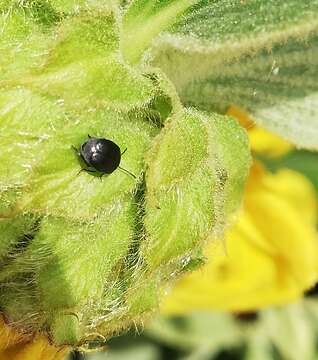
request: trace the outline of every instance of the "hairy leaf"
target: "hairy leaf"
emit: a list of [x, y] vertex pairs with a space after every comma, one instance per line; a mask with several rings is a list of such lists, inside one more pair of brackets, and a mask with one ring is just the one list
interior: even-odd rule
[[204, 109], [224, 112], [231, 105], [237, 105], [249, 111], [258, 123], [300, 146], [311, 148], [318, 148], [317, 83], [318, 55], [318, 1], [300, 1], [292, 0], [279, 4], [275, 1], [266, 1], [254, 0], [246, 2], [225, 0], [223, 1], [201, 1], [167, 34], [160, 37], [153, 48], [154, 63], [164, 69], [175, 84], [183, 102]]

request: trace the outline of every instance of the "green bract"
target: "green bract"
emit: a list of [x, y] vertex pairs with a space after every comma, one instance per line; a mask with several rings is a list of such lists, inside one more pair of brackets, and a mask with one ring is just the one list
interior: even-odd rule
[[[104, 339], [140, 321], [156, 309], [161, 287], [200, 259], [200, 249], [208, 238], [220, 236], [228, 218], [239, 205], [250, 161], [246, 133], [233, 119], [217, 114], [210, 114], [183, 107], [173, 86], [161, 71], [139, 61], [142, 51], [164, 27], [171, 26], [194, 1], [164, 2], [158, 13], [153, 9], [154, 22], [159, 29], [148, 32], [151, 21], [136, 30], [137, 47], [134, 41], [134, 19], [140, 9], [139, 20], [151, 13], [153, 4], [146, 1], [133, 3], [125, 12], [117, 3], [96, 1], [0, 0], [0, 247], [0, 307], [9, 321], [30, 332], [45, 331], [56, 344], [81, 345], [97, 339]], [[137, 176], [136, 180], [119, 170], [101, 179], [91, 174], [80, 171], [82, 165], [72, 147], [79, 147], [89, 135], [110, 139], [127, 151], [122, 159], [122, 165]]]

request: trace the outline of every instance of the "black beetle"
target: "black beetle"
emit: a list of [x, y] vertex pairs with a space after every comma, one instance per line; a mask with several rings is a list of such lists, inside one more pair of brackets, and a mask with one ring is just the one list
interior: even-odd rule
[[88, 134], [88, 140], [81, 145], [79, 150], [74, 148], [78, 154], [87, 166], [94, 169], [84, 169], [80, 170], [93, 173], [101, 173], [101, 177], [106, 174], [110, 174], [118, 168], [123, 171], [135, 178], [136, 176], [124, 168], [120, 167], [121, 156], [126, 152], [127, 148], [122, 152], [117, 144], [110, 140], [103, 138], [98, 138], [92, 137]]

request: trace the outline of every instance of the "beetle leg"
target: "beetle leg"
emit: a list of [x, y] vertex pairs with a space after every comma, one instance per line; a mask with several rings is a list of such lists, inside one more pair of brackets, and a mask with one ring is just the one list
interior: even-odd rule
[[90, 173], [97, 173], [97, 171], [92, 170], [83, 168], [82, 169], [81, 168], [77, 174], [78, 175], [83, 171]]
[[102, 182], [102, 178], [104, 175], [108, 175], [105, 173], [101, 173], [101, 176], [100, 174], [99, 178]]

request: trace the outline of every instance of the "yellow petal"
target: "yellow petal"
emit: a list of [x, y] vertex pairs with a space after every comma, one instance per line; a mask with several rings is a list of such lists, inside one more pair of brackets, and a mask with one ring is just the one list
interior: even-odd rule
[[306, 178], [299, 174], [288, 170], [283, 170], [276, 174], [267, 174], [259, 163], [254, 164], [246, 191], [244, 207], [239, 215], [237, 223], [226, 233], [227, 255], [216, 253], [213, 243], [206, 248], [206, 254], [209, 260], [207, 264], [200, 270], [183, 277], [162, 304], [162, 312], [168, 314], [180, 314], [196, 310], [208, 310], [249, 311], [275, 304], [285, 303], [301, 296], [303, 292], [317, 281], [318, 275], [318, 239], [315, 224], [317, 219], [316, 202], [316, 195], [311, 185]]
[[248, 113], [242, 109], [236, 106], [230, 106], [227, 111], [227, 115], [231, 116], [238, 120], [240, 124], [248, 130], [249, 137], [251, 149], [255, 152], [270, 157], [279, 157], [284, 155], [294, 148], [290, 143], [289, 143], [276, 135], [262, 128], [257, 127], [254, 120], [250, 117]]
[[249, 130], [255, 126], [255, 121], [250, 117], [248, 113], [241, 108], [233, 105], [229, 107], [226, 113], [229, 116], [231, 116], [235, 118], [241, 125], [242, 126], [248, 130]]
[[255, 225], [263, 235], [267, 243], [271, 245], [273, 250], [273, 257], [278, 256], [278, 265], [284, 265], [284, 268], [298, 281], [300, 289], [304, 289], [310, 286], [315, 280], [318, 263], [317, 259], [318, 249], [318, 240], [315, 225], [317, 220], [316, 195], [314, 190], [308, 180], [302, 175], [290, 170], [283, 170], [274, 175], [268, 174], [254, 187], [254, 191], [247, 190], [245, 200], [245, 211], [250, 214], [252, 220]]
[[67, 346], [61, 347], [56, 347], [50, 344], [46, 336], [39, 334], [35, 336], [26, 335], [10, 326], [9, 327], [1, 317], [0, 319], [0, 360], [62, 360], [69, 351], [70, 350]]
[[317, 222], [317, 196], [313, 185], [308, 181], [306, 177], [299, 173], [288, 169], [282, 169], [273, 176], [267, 175], [269, 176], [264, 177], [264, 182], [263, 186], [275, 193], [282, 198], [284, 198], [293, 208], [298, 209], [299, 212], [303, 214], [302, 218], [314, 226]]
[[6, 324], [2, 316], [0, 314], [0, 352], [10, 347], [15, 345], [16, 343], [20, 343], [29, 341], [31, 337], [21, 332], [16, 331], [15, 329], [7, 325]]
[[289, 143], [276, 135], [262, 128], [254, 127], [248, 131], [251, 149], [255, 152], [264, 155], [268, 157], [280, 157], [286, 154], [293, 149], [293, 146]]

